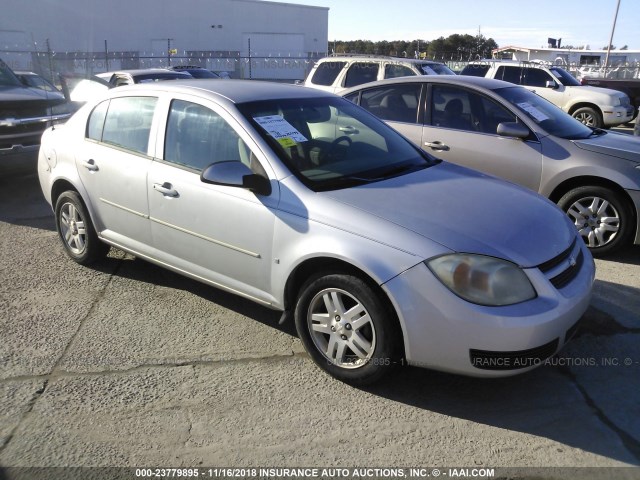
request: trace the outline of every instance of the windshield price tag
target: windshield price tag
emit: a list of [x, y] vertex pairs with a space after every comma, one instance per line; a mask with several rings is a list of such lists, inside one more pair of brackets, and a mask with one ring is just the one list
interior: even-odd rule
[[303, 135], [281, 116], [279, 115], [270, 115], [272, 116], [254, 117], [254, 120], [270, 135], [274, 138], [284, 147], [291, 147], [309, 140]]
[[531, 104], [527, 102], [519, 103], [517, 105], [531, 116], [535, 120], [539, 123], [550, 118], [540, 110]]

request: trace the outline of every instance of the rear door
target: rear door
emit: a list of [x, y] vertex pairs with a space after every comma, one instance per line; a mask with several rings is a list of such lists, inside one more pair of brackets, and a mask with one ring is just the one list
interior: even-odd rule
[[152, 126], [157, 98], [146, 96], [126, 96], [107, 100], [97, 105], [89, 116], [84, 141], [76, 156], [76, 164], [82, 182], [88, 195], [88, 199], [97, 215], [95, 219], [96, 227], [103, 237], [133, 249], [147, 248], [151, 241], [147, 195], [147, 173], [152, 162], [152, 152], [148, 149], [153, 145]]
[[[422, 134], [422, 112], [420, 107], [423, 103], [421, 100], [422, 96], [423, 84], [412, 81], [412, 83], [398, 83], [362, 90], [358, 104], [386, 122], [418, 146], [421, 146]], [[353, 101], [354, 97], [346, 97]]]

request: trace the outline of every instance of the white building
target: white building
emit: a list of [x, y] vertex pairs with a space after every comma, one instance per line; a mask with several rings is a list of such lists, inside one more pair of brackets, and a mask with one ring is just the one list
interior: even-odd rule
[[328, 8], [255, 0], [28, 0], [4, 0], [0, 19], [0, 57], [15, 68], [49, 69], [92, 73], [123, 68], [136, 68], [184, 64], [196, 64], [213, 70], [231, 72], [234, 76], [248, 78], [293, 79], [302, 78], [315, 59], [326, 55], [328, 35]]

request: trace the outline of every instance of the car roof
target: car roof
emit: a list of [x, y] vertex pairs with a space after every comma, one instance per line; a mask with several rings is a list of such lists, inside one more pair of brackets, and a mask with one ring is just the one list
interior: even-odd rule
[[100, 73], [95, 75], [101, 77], [109, 77], [115, 74], [128, 74], [132, 76], [145, 75], [161, 73], [165, 74], [169, 73], [172, 74], [174, 73], [181, 74], [182, 72], [170, 70], [166, 68], [150, 68], [146, 69], [140, 69], [120, 70]]
[[387, 60], [400, 63], [421, 64], [442, 64], [444, 63], [429, 59], [421, 59], [398, 57], [380, 55], [338, 54], [328, 57], [324, 57], [318, 61], [330, 61], [343, 60], [347, 59], [356, 61], [361, 60]]
[[236, 104], [255, 101], [279, 99], [319, 98], [336, 97], [334, 94], [319, 90], [296, 85], [252, 80], [212, 79], [192, 79], [188, 80], [176, 80], [169, 82], [162, 82], [124, 86], [113, 89], [114, 95], [129, 92], [139, 92], [143, 90], [147, 92], [172, 92], [217, 97], [221, 96]]
[[341, 92], [340, 95], [343, 96], [352, 92], [381, 85], [393, 84], [420, 83], [435, 83], [468, 86], [478, 87], [490, 90], [509, 87], [524, 88], [511, 83], [499, 80], [482, 77], [451, 75], [427, 75], [425, 76], [415, 76], [401, 77], [390, 79], [382, 80], [356, 86]]

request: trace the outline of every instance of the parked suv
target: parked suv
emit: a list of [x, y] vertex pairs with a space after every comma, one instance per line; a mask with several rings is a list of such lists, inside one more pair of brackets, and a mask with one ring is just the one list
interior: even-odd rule
[[361, 84], [384, 79], [408, 76], [425, 75], [454, 75], [456, 74], [443, 63], [427, 60], [400, 58], [387, 56], [339, 55], [320, 59], [312, 69], [304, 83], [305, 86], [336, 93]]
[[581, 85], [569, 72], [555, 65], [547, 65], [536, 62], [488, 60], [477, 62], [472, 62], [462, 70], [461, 75], [477, 76], [501, 80], [524, 86], [556, 105], [586, 125], [595, 128], [612, 127], [629, 122], [634, 117], [634, 110], [628, 96], [624, 93], [609, 89]]
[[0, 59], [0, 170], [4, 173], [10, 171], [27, 171], [32, 168], [35, 172], [35, 166], [42, 133], [48, 126], [65, 120], [70, 116], [65, 107], [65, 98], [61, 93], [47, 91], [25, 85], [4, 62]]

